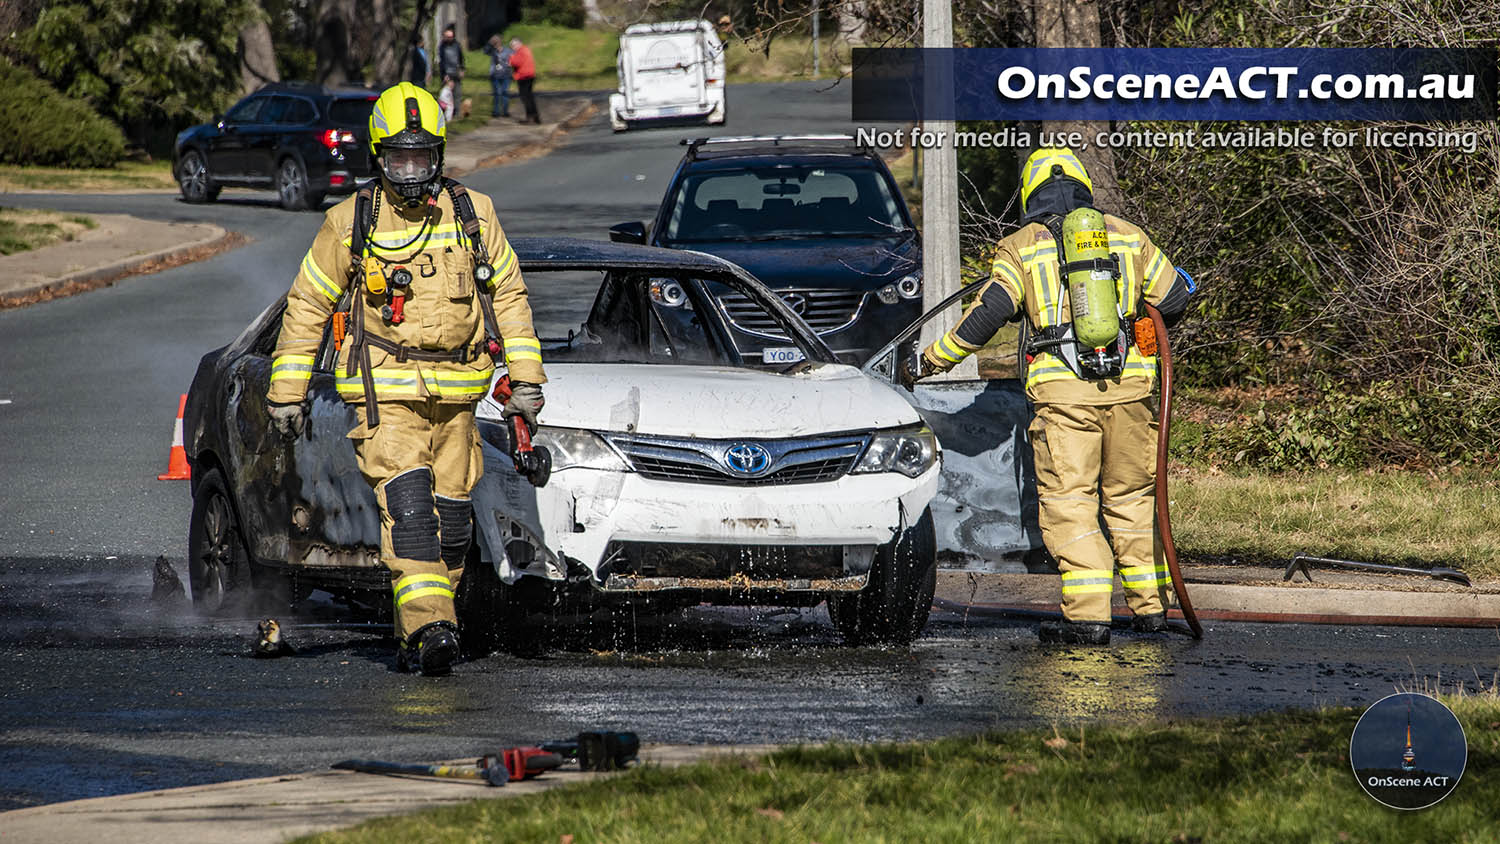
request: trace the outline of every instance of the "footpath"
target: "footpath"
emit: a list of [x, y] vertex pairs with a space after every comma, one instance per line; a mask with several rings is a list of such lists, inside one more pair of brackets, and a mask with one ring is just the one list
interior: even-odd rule
[[[0, 310], [93, 290], [131, 276], [152, 273], [211, 257], [246, 242], [243, 236], [210, 223], [167, 222], [117, 214], [89, 214], [99, 224], [73, 240], [0, 258]], [[451, 139], [445, 153], [446, 174], [457, 177], [485, 168], [543, 155], [571, 129], [582, 125], [596, 113], [599, 105], [587, 96], [540, 97], [539, 109], [549, 120], [539, 125], [522, 123], [512, 118], [494, 118]], [[231, 196], [248, 190], [228, 189]], [[268, 208], [267, 214], [283, 212]]]

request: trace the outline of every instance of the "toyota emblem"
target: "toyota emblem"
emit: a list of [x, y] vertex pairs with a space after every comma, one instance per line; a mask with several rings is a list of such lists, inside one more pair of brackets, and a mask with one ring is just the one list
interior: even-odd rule
[[725, 455], [725, 464], [734, 472], [745, 475], [754, 475], [762, 473], [770, 467], [771, 457], [768, 451], [762, 446], [752, 443], [739, 443], [728, 448]]

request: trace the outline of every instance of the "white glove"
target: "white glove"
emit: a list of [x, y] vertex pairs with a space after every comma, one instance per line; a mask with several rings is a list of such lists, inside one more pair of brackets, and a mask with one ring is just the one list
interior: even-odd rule
[[291, 440], [297, 438], [301, 433], [306, 420], [306, 414], [302, 403], [284, 404], [268, 403], [268, 411], [271, 421], [272, 428], [280, 434], [284, 439]]
[[540, 385], [524, 382], [513, 382], [511, 395], [504, 407], [502, 415], [506, 418], [517, 415], [521, 415], [530, 429], [535, 430], [537, 426], [537, 415], [545, 403]]

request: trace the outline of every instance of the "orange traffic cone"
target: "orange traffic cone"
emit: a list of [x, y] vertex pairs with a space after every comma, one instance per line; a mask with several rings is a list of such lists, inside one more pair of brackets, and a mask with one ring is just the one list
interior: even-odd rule
[[184, 446], [183, 420], [187, 395], [183, 393], [180, 398], [174, 429], [173, 441], [171, 446], [167, 471], [163, 474], [158, 475], [158, 480], [179, 480], [190, 479], [191, 475]]

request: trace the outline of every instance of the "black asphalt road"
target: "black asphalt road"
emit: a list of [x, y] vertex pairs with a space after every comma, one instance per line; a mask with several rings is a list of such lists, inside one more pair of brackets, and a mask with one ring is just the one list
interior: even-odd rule
[[[183, 574], [189, 506], [186, 482], [161, 482], [176, 404], [201, 354], [228, 341], [287, 286], [318, 225], [318, 215], [282, 213], [265, 193], [231, 192], [213, 206], [192, 207], [167, 196], [14, 196], [4, 203], [218, 223], [254, 238], [250, 245], [206, 262], [120, 283], [108, 289], [0, 314], [0, 637], [0, 808], [318, 768], [346, 756], [413, 760], [468, 756], [595, 727], [635, 729], [648, 741], [725, 743], [916, 738], [1002, 726], [1104, 718], [1154, 719], [1344, 703], [1367, 704], [1400, 686], [1438, 677], [1476, 687], [1497, 669], [1495, 632], [1218, 624], [1202, 642], [1121, 634], [1110, 649], [1041, 648], [1029, 626], [938, 616], [911, 649], [840, 648], [821, 608], [799, 613], [696, 609], [662, 623], [640, 621], [630, 646], [581, 626], [553, 633], [542, 649], [479, 660], [444, 681], [395, 674], [389, 632], [335, 605], [319, 605], [291, 625], [297, 656], [267, 661], [248, 657], [254, 619], [208, 620], [179, 603], [151, 603], [151, 561], [164, 553]], [[610, 223], [648, 218], [681, 152], [675, 141], [703, 129], [650, 130], [612, 136], [602, 115], [548, 157], [475, 174], [465, 181], [493, 195], [511, 234], [603, 236]], [[847, 94], [800, 84], [734, 87], [727, 133], [822, 132], [846, 129]], [[561, 281], [535, 281], [532, 298], [542, 325], [557, 330], [582, 313], [593, 291]]]

